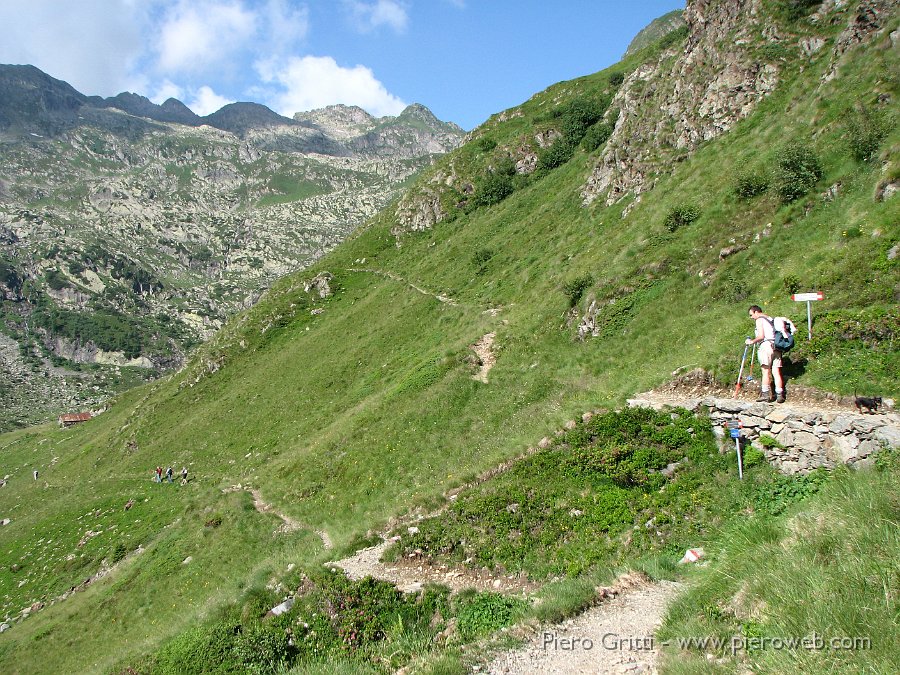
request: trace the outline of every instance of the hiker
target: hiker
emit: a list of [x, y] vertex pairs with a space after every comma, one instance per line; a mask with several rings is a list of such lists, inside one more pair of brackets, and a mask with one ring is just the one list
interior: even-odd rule
[[183, 466], [181, 473], [182, 480], [181, 481], [181, 485], [183, 486], [187, 484], [188, 472], [186, 466]]
[[172, 479], [173, 475], [173, 470], [171, 466], [169, 466], [166, 470], [166, 474], [167, 480], [170, 484], [174, 481]]
[[[750, 318], [755, 321], [755, 338], [748, 338], [744, 343], [748, 345], [759, 344], [757, 352], [762, 371], [761, 392], [756, 402], [772, 402], [785, 403], [785, 396], [782, 372], [782, 353], [774, 348], [775, 330], [773, 319], [764, 313], [759, 305], [751, 305], [748, 310]], [[776, 391], [772, 392], [771, 386], [772, 380]]]
[[161, 466], [157, 466], [155, 470], [156, 477], [156, 481], [157, 483], [161, 483], [162, 477], [162, 468]]
[[36, 482], [38, 479], [38, 474], [39, 476], [38, 470], [34, 470], [33, 473], [33, 478]]

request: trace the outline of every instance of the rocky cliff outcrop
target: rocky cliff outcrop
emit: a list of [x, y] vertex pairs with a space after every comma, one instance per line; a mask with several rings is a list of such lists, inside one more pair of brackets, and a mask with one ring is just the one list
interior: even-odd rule
[[753, 49], [769, 26], [759, 19], [760, 0], [692, 0], [683, 14], [689, 30], [687, 43], [664, 51], [655, 62], [646, 63], [627, 76], [610, 107], [620, 111], [615, 129], [581, 193], [586, 204], [601, 196], [609, 205], [630, 194], [639, 195], [652, 187], [658, 173], [677, 155], [691, 152], [702, 142], [716, 137], [732, 128], [737, 121], [749, 115], [757, 105], [778, 83], [777, 65], [759, 60]]
[[[609, 205], [631, 195], [639, 196], [652, 187], [666, 165], [693, 152], [700, 144], [730, 130], [740, 120], [746, 118], [779, 83], [778, 62], [758, 46], [766, 43], [799, 50], [809, 57], [825, 45], [824, 38], [793, 36], [772, 23], [772, 16], [762, 12], [761, 0], [691, 0], [683, 13], [689, 32], [686, 44], [665, 50], [656, 61], [644, 64], [628, 75], [610, 107], [621, 111], [613, 133], [582, 191], [585, 205], [600, 197]], [[842, 55], [852, 46], [872, 38], [885, 28], [885, 17], [898, 6], [897, 0], [828, 0], [809, 19], [810, 25], [845, 22], [847, 27], [834, 42], [832, 67], [827, 78], [832, 77]]]

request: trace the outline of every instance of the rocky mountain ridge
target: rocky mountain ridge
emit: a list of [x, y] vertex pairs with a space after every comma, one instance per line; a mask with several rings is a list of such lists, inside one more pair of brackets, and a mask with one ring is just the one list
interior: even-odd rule
[[[394, 198], [403, 183], [461, 141], [462, 129], [438, 120], [423, 106], [413, 105], [396, 117], [373, 118], [361, 110], [339, 105], [287, 119], [258, 104], [237, 103], [201, 119], [173, 98], [158, 106], [133, 93], [106, 99], [88, 96], [30, 66], [0, 67], [0, 296], [0, 328], [9, 344], [0, 353], [0, 391], [7, 417], [0, 426], [37, 420], [50, 412], [97, 405], [114, 390], [180, 364], [187, 348], [210, 335], [230, 313], [251, 305], [274, 279], [311, 263]], [[354, 128], [346, 119], [362, 119]]]

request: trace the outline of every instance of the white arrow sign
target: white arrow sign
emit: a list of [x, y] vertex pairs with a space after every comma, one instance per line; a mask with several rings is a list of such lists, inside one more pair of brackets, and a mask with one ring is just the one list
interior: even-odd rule
[[811, 292], [807, 293], [800, 293], [791, 295], [792, 300], [799, 302], [806, 302], [813, 301], [822, 300], [824, 296], [822, 292]]
[[798, 293], [791, 296], [794, 301], [799, 302], [807, 302], [808, 333], [808, 340], [811, 340], [811, 302], [814, 301], [822, 300], [824, 296], [822, 292], [808, 292], [806, 293]]

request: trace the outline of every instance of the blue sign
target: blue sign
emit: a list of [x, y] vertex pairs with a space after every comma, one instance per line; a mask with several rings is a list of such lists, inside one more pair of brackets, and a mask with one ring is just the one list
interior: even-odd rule
[[739, 428], [731, 428], [730, 430], [730, 434], [731, 438], [740, 438], [741, 436], [741, 429]]

